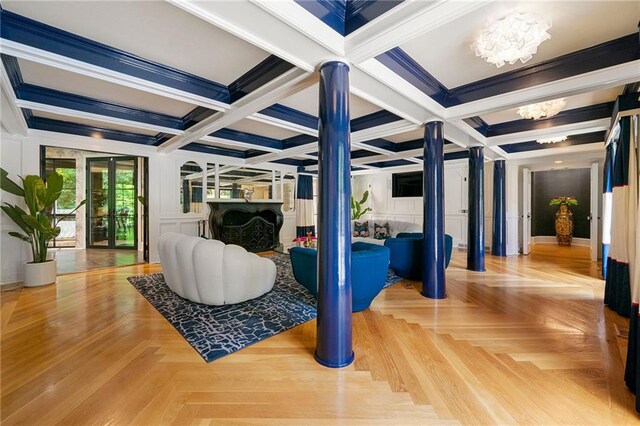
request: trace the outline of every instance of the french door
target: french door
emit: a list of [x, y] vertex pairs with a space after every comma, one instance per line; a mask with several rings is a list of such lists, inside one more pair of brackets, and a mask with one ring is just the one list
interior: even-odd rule
[[94, 248], [127, 249], [137, 249], [138, 217], [138, 181], [137, 158], [133, 157], [101, 157], [99, 158], [87, 158], [87, 222], [88, 226], [87, 239], [87, 247]]

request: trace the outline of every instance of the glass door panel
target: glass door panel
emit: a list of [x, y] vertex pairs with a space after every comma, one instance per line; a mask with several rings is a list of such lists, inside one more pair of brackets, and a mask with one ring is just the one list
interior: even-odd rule
[[87, 172], [88, 203], [87, 214], [89, 226], [88, 239], [88, 246], [94, 248], [130, 248], [135, 249], [137, 245], [137, 166], [136, 158], [121, 157], [112, 157], [108, 158], [87, 158]]
[[88, 204], [89, 242], [88, 246], [95, 247], [108, 247], [110, 236], [110, 210], [109, 201], [110, 197], [109, 188], [109, 159], [89, 159], [88, 162]]
[[115, 216], [115, 246], [119, 248], [124, 247], [134, 247], [136, 244], [136, 235], [137, 227], [136, 221], [137, 215], [136, 209], [137, 205], [136, 176], [136, 159], [115, 159], [114, 164], [115, 181], [114, 194], [115, 198], [114, 202]]

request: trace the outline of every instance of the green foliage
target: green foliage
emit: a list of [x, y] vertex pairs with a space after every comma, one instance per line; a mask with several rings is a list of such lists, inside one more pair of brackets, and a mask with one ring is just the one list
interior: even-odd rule
[[549, 206], [557, 206], [563, 204], [565, 204], [571, 206], [577, 206], [578, 204], [578, 200], [573, 197], [559, 196], [555, 196], [557, 197], [552, 198], [549, 203]]
[[5, 202], [0, 208], [3, 212], [9, 216], [24, 233], [14, 232], [9, 232], [9, 235], [31, 244], [33, 262], [38, 263], [47, 261], [47, 251], [49, 242], [60, 234], [59, 222], [85, 204], [85, 199], [67, 215], [52, 223], [47, 214], [62, 193], [64, 181], [63, 176], [55, 172], [48, 175], [46, 183], [37, 175], [29, 175], [22, 179], [22, 186], [8, 178], [8, 173], [0, 167], [0, 189], [17, 196], [22, 197], [27, 208], [28, 212], [19, 206]]
[[360, 219], [363, 215], [372, 210], [368, 207], [363, 210], [362, 208], [363, 204], [367, 201], [369, 195], [369, 191], [365, 191], [360, 201], [355, 200], [351, 195], [351, 219], [356, 220]]

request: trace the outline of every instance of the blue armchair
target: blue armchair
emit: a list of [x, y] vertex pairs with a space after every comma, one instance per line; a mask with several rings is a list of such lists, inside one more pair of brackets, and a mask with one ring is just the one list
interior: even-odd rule
[[[422, 281], [423, 267], [423, 233], [400, 233], [394, 238], [390, 238], [386, 239], [384, 245], [390, 249], [390, 267], [398, 276], [417, 281]], [[445, 233], [445, 268], [449, 265], [451, 258], [453, 246], [453, 238], [449, 235]]]
[[[372, 301], [382, 289], [386, 281], [389, 266], [390, 250], [383, 246], [361, 242], [352, 243], [351, 270], [352, 302], [352, 312], [359, 312], [369, 307]], [[317, 249], [295, 247], [289, 250], [295, 279], [316, 297], [317, 294]]]

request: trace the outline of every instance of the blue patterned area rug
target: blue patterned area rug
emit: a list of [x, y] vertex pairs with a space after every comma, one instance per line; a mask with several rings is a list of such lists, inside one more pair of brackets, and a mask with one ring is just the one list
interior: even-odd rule
[[[212, 306], [196, 303], [182, 298], [171, 291], [165, 282], [162, 273], [130, 277], [128, 280], [171, 324], [203, 358], [206, 362], [210, 362], [274, 335], [316, 318], [316, 299], [301, 285], [297, 283], [293, 275], [289, 256], [284, 254], [276, 254], [269, 257], [277, 266], [276, 282], [272, 290], [259, 298], [232, 305]], [[389, 271], [385, 288], [403, 279]]]

